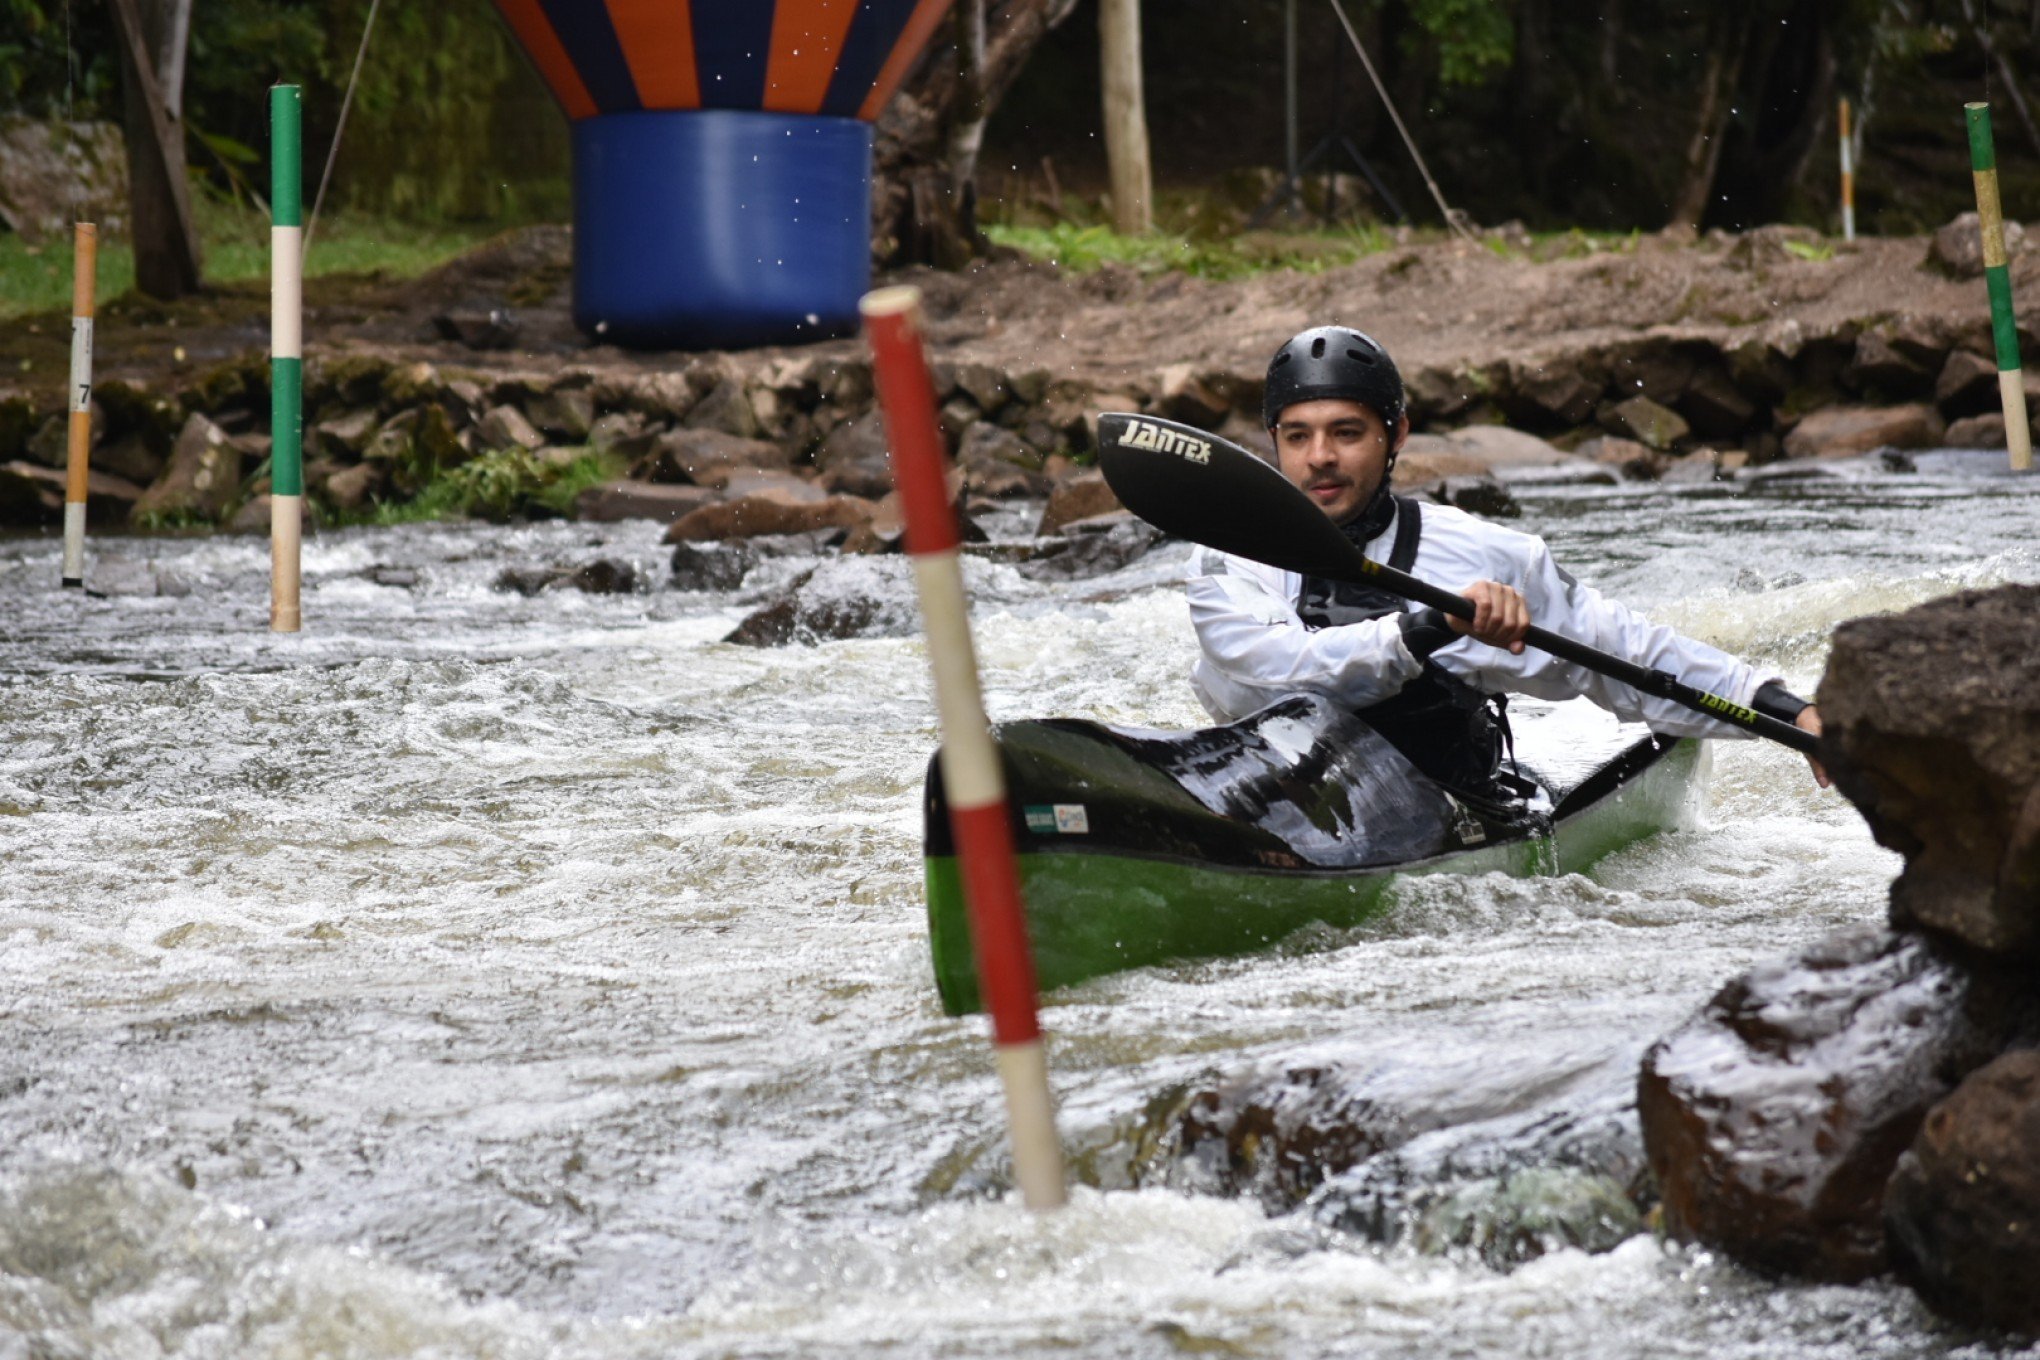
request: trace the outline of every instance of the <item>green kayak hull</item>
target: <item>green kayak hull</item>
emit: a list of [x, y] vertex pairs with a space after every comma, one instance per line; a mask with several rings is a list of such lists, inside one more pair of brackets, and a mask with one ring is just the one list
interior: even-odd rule
[[[1039, 987], [1045, 992], [1120, 971], [1173, 962], [1236, 956], [1267, 948], [1306, 925], [1352, 928], [1382, 911], [1391, 881], [1407, 874], [1499, 872], [1523, 877], [1581, 872], [1610, 854], [1679, 823], [1690, 806], [1702, 751], [1701, 742], [1658, 738], [1634, 744], [1556, 800], [1554, 814], [1538, 833], [1400, 863], [1356, 868], [1278, 867], [1203, 862], [1193, 855], [1094, 849], [1072, 837], [1044, 844], [1016, 814], [1019, 871]], [[943, 834], [931, 834], [925, 880], [934, 971], [942, 1005], [952, 1016], [976, 1012], [981, 1006], [959, 865]], [[928, 815], [944, 817], [936, 778]]]

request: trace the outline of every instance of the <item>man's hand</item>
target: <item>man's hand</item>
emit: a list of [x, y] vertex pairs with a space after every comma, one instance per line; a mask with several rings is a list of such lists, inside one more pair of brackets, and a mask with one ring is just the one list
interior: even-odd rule
[[[1795, 720], [1796, 726], [1817, 736], [1822, 732], [1822, 722], [1816, 707], [1809, 706], [1800, 712]], [[1809, 754], [1807, 760], [1818, 786], [1824, 789], [1831, 787], [1831, 779], [1819, 761]]]
[[1449, 625], [1458, 634], [1471, 636], [1483, 643], [1520, 655], [1524, 650], [1523, 637], [1532, 623], [1527, 604], [1519, 589], [1482, 579], [1465, 587], [1459, 592], [1474, 603], [1475, 613], [1471, 620], [1449, 616]]

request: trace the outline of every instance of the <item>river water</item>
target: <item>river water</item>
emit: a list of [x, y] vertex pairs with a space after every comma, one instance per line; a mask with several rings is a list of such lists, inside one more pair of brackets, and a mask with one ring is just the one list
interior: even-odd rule
[[[1877, 918], [1897, 861], [1784, 750], [1723, 742], [1695, 825], [1629, 849], [1585, 876], [1416, 880], [1376, 926], [1296, 940], [1262, 957], [1122, 974], [1050, 997], [1044, 1015], [1064, 1134], [1087, 1178], [1064, 1213], [1032, 1218], [1004, 1191], [1003, 1127], [982, 1019], [947, 1019], [934, 998], [920, 907], [918, 784], [936, 736], [922, 648], [911, 635], [757, 651], [720, 642], [762, 589], [809, 563], [767, 562], [740, 593], [522, 596], [490, 588], [502, 566], [623, 556], [665, 581], [653, 525], [348, 529], [308, 540], [304, 634], [266, 632], [266, 544], [221, 538], [95, 541], [90, 575], [107, 599], [60, 591], [54, 538], [0, 542], [0, 1357], [1258, 1356], [1922, 1356], [1999, 1353], [1938, 1323], [1899, 1288], [1779, 1286], [1644, 1233], [1601, 1255], [1561, 1249], [1513, 1270], [1356, 1239], [1141, 1173], [1138, 1128], [1151, 1101], [1184, 1083], [1317, 1056], [1360, 1066], [1414, 1107], [1528, 1072], [1565, 1100], [1626, 1089], [1641, 1051], [1739, 969], [1843, 924]], [[1866, 461], [1825, 479], [1731, 488], [1582, 488], [1525, 494], [1526, 518], [1576, 573], [1681, 628], [1767, 663], [1810, 692], [1835, 622], [1972, 586], [2040, 579], [2036, 481], [2003, 474], [2001, 457], [1945, 454], [1898, 474]], [[1070, 714], [1168, 728], [1202, 720], [1183, 678], [1192, 654], [1175, 544], [1108, 578], [1048, 584], [991, 561], [970, 565], [988, 704], [995, 718]], [[849, 567], [903, 603], [910, 587], [898, 561]]]

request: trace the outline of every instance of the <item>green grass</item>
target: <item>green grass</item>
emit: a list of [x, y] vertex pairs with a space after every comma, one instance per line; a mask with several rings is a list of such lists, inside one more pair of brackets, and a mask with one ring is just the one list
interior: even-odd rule
[[569, 516], [577, 495], [586, 488], [622, 477], [628, 463], [619, 456], [588, 451], [563, 465], [514, 447], [485, 454], [436, 476], [409, 499], [380, 501], [366, 512], [342, 521], [382, 526], [466, 518], [503, 521], [538, 510], [559, 517]]
[[[307, 276], [382, 273], [394, 279], [413, 277], [450, 259], [494, 233], [493, 226], [424, 227], [328, 214], [320, 220], [306, 264]], [[31, 246], [15, 234], [0, 235], [0, 318], [70, 311], [73, 249], [68, 238]], [[204, 277], [214, 283], [266, 279], [270, 270], [267, 221], [248, 210], [213, 201], [195, 204], [204, 254]], [[131, 292], [134, 285], [133, 251], [126, 239], [101, 238], [95, 294], [101, 308]]]
[[1108, 264], [1125, 265], [1143, 273], [1181, 272], [1209, 279], [1239, 279], [1277, 270], [1313, 272], [1342, 265], [1391, 248], [1395, 241], [1384, 229], [1369, 226], [1304, 233], [1247, 233], [1207, 240], [1168, 234], [1125, 236], [1099, 225], [1063, 223], [1050, 226], [990, 225], [984, 229], [994, 242], [1077, 273], [1092, 272]]

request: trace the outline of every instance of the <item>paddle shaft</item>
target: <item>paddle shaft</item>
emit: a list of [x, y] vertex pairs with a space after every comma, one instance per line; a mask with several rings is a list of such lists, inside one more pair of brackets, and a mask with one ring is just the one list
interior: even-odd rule
[[[1718, 695], [1684, 684], [1669, 672], [1640, 665], [1534, 625], [1523, 635], [1524, 644], [1631, 686], [1641, 692], [1675, 702], [1693, 710], [1769, 738], [1810, 756], [1817, 752], [1818, 738], [1807, 730], [1734, 703]], [[1359, 568], [1370, 581], [1414, 601], [1461, 619], [1473, 619], [1476, 605], [1470, 599], [1373, 560], [1361, 558]]]
[[[1159, 417], [1106, 413], [1099, 420], [1099, 462], [1109, 485], [1125, 506], [1165, 531], [1238, 556], [1308, 576], [1367, 581], [1458, 618], [1470, 620], [1476, 614], [1472, 600], [1366, 557], [1300, 488], [1267, 462], [1219, 435]], [[1523, 638], [1525, 644], [1627, 685], [1812, 756], [1819, 742], [1813, 733], [1686, 684], [1668, 672], [1639, 665], [1533, 625]]]

